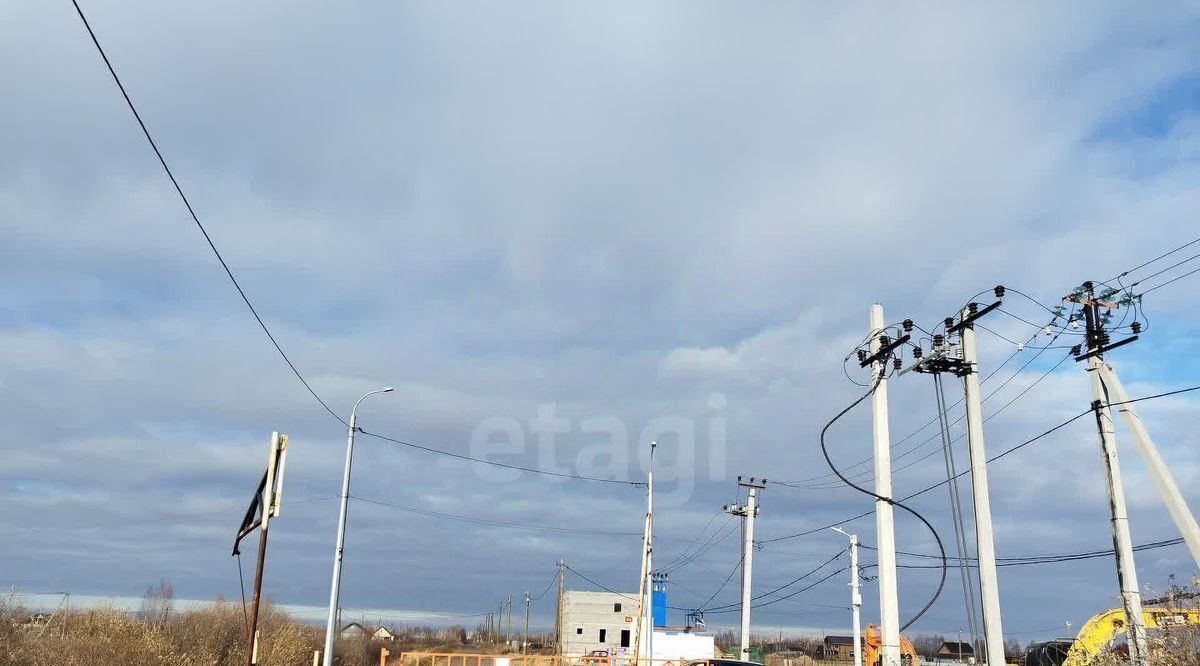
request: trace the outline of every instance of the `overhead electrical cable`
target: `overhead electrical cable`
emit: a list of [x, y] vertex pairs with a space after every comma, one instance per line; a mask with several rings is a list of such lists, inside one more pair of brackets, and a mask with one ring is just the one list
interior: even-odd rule
[[847, 485], [861, 493], [901, 509], [915, 517], [924, 524], [934, 538], [942, 557], [943, 566], [937, 587], [927, 603], [911, 618], [901, 625], [900, 630], [902, 632], [914, 623], [930, 609], [940, 595], [945, 583], [947, 572], [945, 550], [939, 535], [930, 522], [921, 514], [905, 504], [890, 497], [883, 496], [856, 484], [845, 477], [834, 464], [828, 450], [826, 439], [829, 429], [846, 414], [874, 394], [885, 377], [888, 358], [885, 354], [881, 364], [882, 368], [867, 391], [834, 416], [821, 430], [819, 439], [822, 453], [830, 469]]
[[496, 520], [470, 516], [446, 513], [402, 505], [384, 501], [370, 499], [354, 495], [348, 496], [356, 501], [430, 517], [466, 522], [479, 525], [547, 532], [609, 536], [641, 536], [640, 533], [629, 531], [612, 531], [527, 524]]
[[328, 405], [315, 391], [283, 349], [260, 315], [215, 244], [208, 231], [202, 223], [176, 177], [168, 165], [163, 154], [147, 127], [99, 40], [82, 10], [77, 0], [71, 0], [92, 41], [154, 153], [192, 219], [243, 301], [260, 327], [284, 361], [304, 387], [329, 415], [343, 425], [348, 427], [347, 423], [331, 409]]
[[635, 486], [645, 486], [645, 482], [614, 479], [539, 469], [484, 459], [434, 448], [368, 431], [360, 428], [358, 432], [365, 436], [376, 438], [393, 444], [431, 453], [491, 466], [525, 472], [533, 474], [593, 482]]

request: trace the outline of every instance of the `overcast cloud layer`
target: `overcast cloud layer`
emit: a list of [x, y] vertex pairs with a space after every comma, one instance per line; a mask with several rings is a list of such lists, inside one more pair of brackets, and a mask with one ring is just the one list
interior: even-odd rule
[[[397, 391], [363, 404], [365, 429], [460, 454], [483, 451], [504, 462], [641, 480], [653, 428], [682, 420], [697, 427], [695, 455], [667, 436], [659, 450], [658, 562], [667, 564], [697, 537], [720, 529], [739, 474], [807, 482], [763, 491], [755, 588], [765, 590], [795, 578], [844, 546], [836, 533], [768, 541], [870, 510], [870, 500], [829, 482], [815, 437], [826, 420], [863, 390], [842, 376], [841, 359], [865, 333], [867, 304], [882, 301], [889, 319], [936, 323], [978, 292], [1003, 282], [1051, 304], [1084, 279], [1104, 279], [1194, 237], [1200, 197], [1200, 10], [1183, 3], [894, 6], [808, 3], [166, 3], [93, 0], [81, 4], [214, 239], [289, 355], [339, 415], [363, 392], [390, 383]], [[0, 7], [1, 154], [0, 161], [0, 582], [25, 590], [132, 596], [163, 576], [186, 598], [238, 595], [229, 542], [260, 473], [272, 429], [292, 435], [284, 513], [273, 530], [266, 593], [283, 603], [320, 605], [326, 597], [345, 432], [296, 381], [250, 317], [165, 179], [68, 2], [32, 2]], [[358, 501], [351, 505], [342, 602], [347, 606], [483, 615], [502, 598], [545, 589], [559, 559], [608, 587], [637, 589], [638, 537], [538, 531], [456, 521]], [[644, 498], [637, 487], [505, 474], [363, 436], [356, 450], [353, 495], [381, 503], [502, 522], [640, 534]], [[1085, 418], [991, 466], [997, 548], [1000, 557], [1102, 549], [1111, 543], [1094, 424]], [[1005, 630], [1024, 642], [1116, 604], [1112, 562], [1001, 568]], [[1148, 295], [1149, 333], [1112, 357], [1135, 396], [1200, 383], [1194, 279]], [[988, 451], [1002, 451], [1084, 410], [1091, 399], [1086, 374], [1070, 360], [987, 425]], [[1193, 507], [1200, 506], [1195, 396], [1145, 402], [1142, 412]], [[842, 577], [754, 615], [756, 626], [846, 629]], [[738, 559], [735, 534], [672, 572], [671, 605], [695, 609], [716, 590]], [[1135, 543], [1176, 536], [1124, 433], [1120, 436]], [[892, 428], [896, 441], [934, 416], [930, 381], [914, 375], [892, 383]], [[1140, 553], [1141, 582], [1156, 590], [1195, 571], [1185, 548]], [[869, 424], [860, 408], [833, 432], [834, 457], [848, 465], [870, 454]], [[986, 404], [989, 414], [1033, 383], [1066, 353], [1048, 349]], [[952, 631], [963, 625], [961, 594], [953, 586], [914, 631]], [[898, 495], [945, 478], [940, 454], [896, 472]], [[902, 615], [923, 604], [936, 574], [914, 569], [901, 575]], [[480, 423], [515, 428], [526, 443], [517, 454], [480, 442]], [[914, 500], [949, 540], [952, 527], [944, 490]], [[930, 428], [897, 448], [897, 469], [936, 449]], [[931, 538], [901, 517], [896, 538], [904, 551], [932, 552]], [[980, 331], [985, 373], [1009, 357], [1014, 345]], [[988, 327], [1012, 340], [1030, 337], [1032, 327], [997, 313]], [[1011, 296], [1006, 310], [1042, 322], [1038, 306]], [[552, 623], [553, 593], [533, 604], [535, 625]], [[983, 387], [998, 387], [1032, 354], [1027, 349]], [[552, 415], [567, 424], [550, 447], [538, 442]], [[874, 585], [868, 583], [866, 618], [878, 617]], [[850, 523], [871, 544], [873, 520]], [[734, 602], [735, 580], [711, 604]], [[613, 432], [626, 434], [627, 446], [605, 446]]]

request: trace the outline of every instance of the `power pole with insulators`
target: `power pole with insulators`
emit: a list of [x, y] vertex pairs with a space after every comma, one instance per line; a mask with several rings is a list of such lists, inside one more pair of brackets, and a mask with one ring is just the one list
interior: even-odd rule
[[[963, 356], [962, 373], [970, 468], [971, 473], [980, 589], [984, 627], [985, 655], [987, 663], [993, 666], [1005, 664], [1003, 634], [987, 469], [987, 459], [983, 432], [977, 350], [973, 321], [983, 314], [973, 302], [960, 313], [959, 324], [950, 323], [946, 334], [959, 333]], [[1002, 287], [997, 287], [996, 293], [998, 297], [1003, 294]], [[984, 311], [989, 311], [999, 306], [998, 302]]]
[[505, 642], [507, 646], [511, 644], [511, 623], [512, 619], [511, 615], [512, 609], [512, 600], [510, 596], [506, 601], [505, 604], [507, 614], [506, 617]]
[[1092, 387], [1093, 407], [1096, 417], [1107, 481], [1111, 519], [1118, 569], [1118, 583], [1127, 621], [1130, 662], [1132, 666], [1148, 666], [1148, 647], [1137, 575], [1134, 559], [1125, 498], [1113, 423], [1108, 405], [1110, 401], [1100, 372], [1103, 351], [1108, 345], [1108, 333], [1104, 330], [1092, 282], [1087, 282], [1069, 298], [1082, 305], [1086, 327], [1087, 354], [1086, 359]]
[[279, 515], [288, 436], [274, 431], [271, 436], [267, 467], [262, 480], [251, 501], [235, 539], [232, 555], [240, 557], [239, 542], [256, 529], [260, 531], [251, 608], [247, 620], [247, 666], [258, 664], [257, 655], [259, 633], [257, 629], [261, 596], [269, 523], [270, 519]]
[[882, 305], [877, 303], [870, 306], [869, 317], [870, 353], [877, 359], [871, 363], [872, 381], [877, 383], [871, 397], [875, 490], [875, 494], [888, 500], [877, 499], [875, 505], [877, 536], [877, 552], [881, 629], [881, 666], [901, 666], [897, 578], [892, 493], [892, 482], [886, 367], [887, 357], [878, 353], [884, 347], [885, 325]]
[[739, 659], [749, 661], [750, 653], [750, 616], [752, 589], [752, 565], [754, 546], [754, 521], [758, 514], [757, 491], [765, 488], [767, 480], [751, 477], [747, 480], [739, 475], [738, 486], [747, 489], [747, 501], [745, 505], [731, 504], [724, 507], [726, 512], [743, 519], [742, 589]]

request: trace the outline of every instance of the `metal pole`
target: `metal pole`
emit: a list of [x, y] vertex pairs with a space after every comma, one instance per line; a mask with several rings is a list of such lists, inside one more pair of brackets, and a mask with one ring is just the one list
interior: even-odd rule
[[333, 666], [333, 651], [337, 620], [346, 523], [354, 439], [356, 430], [356, 409], [365, 398], [378, 393], [392, 392], [391, 386], [364, 394], [357, 402], [352, 409], [348, 427], [347, 448], [342, 485], [334, 561], [323, 658], [323, 666]]
[[[900, 640], [893, 507], [889, 502], [877, 500], [875, 509], [877, 533], [881, 635], [881, 648], [882, 666], [900, 666]], [[875, 493], [884, 498], [892, 498], [892, 487], [886, 379], [880, 379], [872, 397]], [[877, 303], [870, 306], [870, 347], [873, 355], [882, 347], [880, 337], [885, 326], [882, 305]], [[884, 358], [871, 363], [873, 377], [883, 377], [887, 370]]]
[[1164, 461], [1123, 387], [1115, 371], [1110, 364], [1101, 362], [1098, 366], [1104, 384], [1111, 393], [1117, 408], [1134, 438], [1135, 443], [1166, 506], [1198, 566], [1200, 566], [1200, 527], [1180, 491], [1168, 467]]
[[510, 645], [512, 639], [511, 628], [512, 616], [511, 618], [512, 604], [512, 600], [510, 596], [506, 601], [506, 620], [505, 639], [506, 645]]
[[749, 661], [750, 621], [753, 546], [754, 532], [754, 522], [757, 511], [756, 496], [757, 488], [751, 485], [748, 489], [748, 495], [744, 525], [743, 563], [742, 572], [742, 594], [740, 636], [740, 659]]
[[[979, 383], [977, 350], [973, 325], [967, 325], [960, 330], [965, 373], [963, 380], [973, 498], [979, 578], [984, 629], [985, 652], [987, 663], [991, 666], [1005, 665], [1003, 634], [988, 480]], [[965, 308], [960, 315], [964, 319], [974, 314]]]

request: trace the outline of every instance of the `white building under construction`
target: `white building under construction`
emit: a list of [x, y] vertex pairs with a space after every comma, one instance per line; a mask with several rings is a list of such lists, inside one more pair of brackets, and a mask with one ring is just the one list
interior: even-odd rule
[[[602, 651], [612, 655], [632, 655], [637, 642], [638, 624], [638, 595], [606, 592], [580, 591], [564, 591], [563, 596], [559, 638], [562, 654], [574, 656], [587, 655]], [[665, 592], [661, 601], [662, 613], [656, 620], [653, 644], [654, 657], [674, 659], [705, 659], [714, 657], [714, 640], [712, 636], [680, 627], [665, 627]]]

